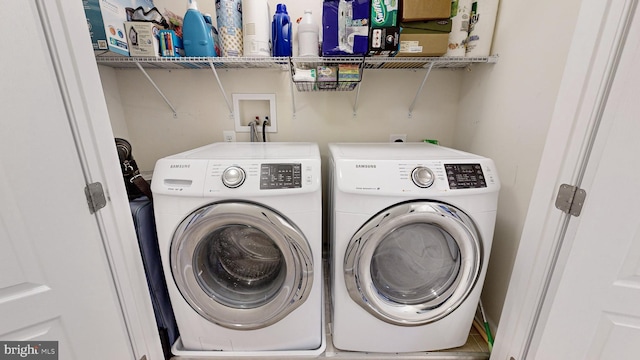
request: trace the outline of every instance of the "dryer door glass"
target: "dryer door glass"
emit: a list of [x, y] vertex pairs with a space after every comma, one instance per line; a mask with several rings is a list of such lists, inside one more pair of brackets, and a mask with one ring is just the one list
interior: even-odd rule
[[309, 244], [299, 228], [288, 219], [274, 210], [255, 203], [237, 201], [211, 204], [195, 211], [182, 221], [176, 230], [171, 243], [170, 258], [171, 271], [179, 291], [195, 311], [205, 318], [221, 326], [233, 329], [257, 329], [274, 324], [302, 304], [307, 298], [312, 288], [313, 274], [313, 261]]
[[477, 282], [482, 264], [482, 243], [475, 225], [469, 216], [454, 206], [438, 202], [417, 201], [397, 204], [378, 213], [363, 225], [352, 238], [346, 250], [344, 265], [345, 284], [351, 298], [368, 312], [389, 323], [405, 326], [417, 326], [439, 320], [454, 311], [467, 297]]
[[371, 271], [373, 283], [383, 296], [391, 301], [402, 304], [417, 305], [431, 301], [435, 299], [450, 296], [453, 284], [458, 275], [461, 264], [460, 250], [452, 236], [443, 229], [433, 224], [415, 223], [399, 227], [392, 231], [380, 243], [374, 251], [371, 263]]

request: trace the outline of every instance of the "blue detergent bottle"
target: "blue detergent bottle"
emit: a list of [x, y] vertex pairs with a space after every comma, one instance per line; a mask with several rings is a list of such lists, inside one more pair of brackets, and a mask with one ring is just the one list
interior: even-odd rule
[[186, 57], [216, 57], [211, 31], [211, 25], [207, 24], [203, 15], [197, 8], [197, 4], [195, 0], [188, 0], [188, 9], [184, 17], [183, 24], [183, 44]]
[[273, 18], [272, 27], [272, 55], [275, 57], [288, 57], [292, 56], [292, 43], [291, 39], [292, 31], [292, 27], [289, 16], [286, 9], [286, 5], [282, 4], [278, 4]]

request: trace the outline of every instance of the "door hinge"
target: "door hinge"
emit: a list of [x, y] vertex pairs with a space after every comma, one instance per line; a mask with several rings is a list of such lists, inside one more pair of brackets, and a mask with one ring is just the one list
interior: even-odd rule
[[106, 199], [102, 185], [99, 181], [94, 183], [88, 184], [85, 188], [85, 194], [87, 199], [87, 203], [91, 214], [95, 213], [102, 208], [106, 206]]
[[577, 217], [580, 215], [586, 196], [586, 192], [585, 190], [572, 185], [562, 184], [559, 189], [556, 199], [555, 204], [556, 208], [566, 213]]

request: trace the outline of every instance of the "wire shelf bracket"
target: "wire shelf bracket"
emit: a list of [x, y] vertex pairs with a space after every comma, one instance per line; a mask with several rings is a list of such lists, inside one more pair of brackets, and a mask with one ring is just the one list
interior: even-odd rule
[[159, 94], [163, 99], [168, 106], [170, 107], [173, 112], [173, 117], [177, 119], [177, 112], [175, 108], [172, 104], [153, 80], [148, 74], [143, 67], [139, 62], [135, 62], [136, 65]]
[[232, 117], [233, 115], [233, 107], [226, 93], [218, 75], [216, 68], [212, 60], [209, 60], [209, 65], [216, 79], [218, 85], [226, 103], [230, 113]]
[[421, 93], [428, 78], [433, 67], [434, 63], [432, 62], [431, 62], [428, 67], [422, 82], [412, 102], [409, 107], [408, 117], [410, 118], [412, 117], [412, 113], [418, 98]]

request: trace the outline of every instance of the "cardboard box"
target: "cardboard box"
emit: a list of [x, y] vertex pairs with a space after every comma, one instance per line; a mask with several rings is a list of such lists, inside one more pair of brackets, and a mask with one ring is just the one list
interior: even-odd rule
[[151, 22], [124, 22], [125, 30], [125, 34], [127, 38], [129, 47], [129, 54], [133, 57], [160, 57], [159, 40], [159, 32], [163, 28]]
[[368, 55], [373, 56], [394, 56], [398, 50], [400, 29], [399, 8], [399, 0], [371, 0], [371, 7], [369, 37], [369, 44]]
[[338, 73], [338, 66], [317, 66], [317, 85], [318, 89], [334, 89], [337, 87]]
[[452, 23], [451, 19], [437, 19], [439, 20], [434, 20], [414, 22], [401, 22], [401, 29], [411, 29], [428, 31], [432, 31], [446, 33], [450, 33], [452, 29]]
[[97, 53], [105, 55], [111, 55], [115, 54], [120, 55], [129, 56], [129, 48], [125, 32], [124, 23], [127, 19], [126, 7], [134, 9], [140, 6], [146, 9], [154, 8], [153, 0], [82, 0], [94, 50]]
[[338, 82], [360, 82], [360, 69], [358, 64], [338, 64]]
[[445, 54], [447, 51], [449, 34], [452, 28], [452, 23], [451, 19], [442, 19], [438, 20], [432, 20], [416, 22], [401, 22], [400, 47], [396, 56], [403, 57], [414, 56], [418, 57], [423, 56], [439, 56]]
[[396, 56], [399, 57], [415, 57], [438, 56], [444, 55], [447, 51], [449, 34], [447, 33], [432, 31], [418, 31], [412, 32], [411, 29], [404, 29], [400, 35], [400, 48]]
[[451, 0], [403, 0], [402, 4], [401, 21], [416, 21], [451, 18]]
[[[368, 51], [368, 39], [370, 8], [370, 0], [350, 0], [342, 2], [338, 0], [326, 0], [323, 2], [322, 25], [322, 56], [328, 56], [355, 55], [362, 56], [366, 55]], [[340, 37], [339, 33], [340, 26], [344, 26], [344, 35]]]

